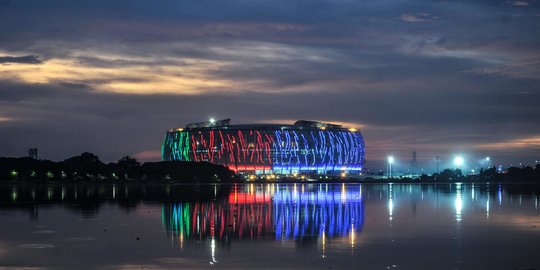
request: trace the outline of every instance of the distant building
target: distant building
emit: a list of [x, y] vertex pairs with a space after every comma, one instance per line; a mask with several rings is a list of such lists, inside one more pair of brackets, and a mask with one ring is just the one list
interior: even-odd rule
[[38, 148], [30, 148], [29, 151], [28, 157], [29, 155], [29, 157], [34, 159], [38, 159]]
[[364, 141], [361, 133], [353, 128], [345, 128], [340, 125], [318, 122], [300, 120], [293, 124], [258, 124], [230, 125], [230, 119], [189, 124], [184, 128], [172, 129], [166, 132], [162, 147], [162, 159], [166, 161], [171, 160], [206, 162], [223, 165], [235, 171], [260, 174], [293, 174], [298, 173], [335, 174], [353, 172], [359, 173], [363, 167], [365, 155]]

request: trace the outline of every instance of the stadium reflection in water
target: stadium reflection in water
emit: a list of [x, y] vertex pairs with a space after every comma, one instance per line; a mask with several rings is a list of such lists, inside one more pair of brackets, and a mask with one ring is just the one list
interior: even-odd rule
[[304, 184], [286, 185], [273, 184], [267, 185], [252, 185], [235, 186], [228, 198], [209, 202], [180, 203], [164, 204], [162, 212], [162, 221], [171, 237], [178, 240], [181, 247], [186, 240], [195, 238], [201, 240], [208, 237], [228, 242], [232, 238], [269, 238], [279, 240], [320, 239], [324, 243], [327, 238], [346, 237], [350, 235], [353, 243], [354, 233], [362, 230], [364, 219], [364, 209], [361, 192], [361, 186], [343, 185], [339, 186], [323, 184], [317, 185], [308, 185]]

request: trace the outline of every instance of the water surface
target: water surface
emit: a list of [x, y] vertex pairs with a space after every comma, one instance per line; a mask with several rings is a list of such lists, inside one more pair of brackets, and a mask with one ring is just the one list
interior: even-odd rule
[[0, 185], [0, 268], [89, 269], [237, 269], [241, 268], [290, 269], [540, 269], [540, 213], [538, 209], [539, 187], [534, 185], [460, 184], [263, 184], [228, 185], [87, 185]]

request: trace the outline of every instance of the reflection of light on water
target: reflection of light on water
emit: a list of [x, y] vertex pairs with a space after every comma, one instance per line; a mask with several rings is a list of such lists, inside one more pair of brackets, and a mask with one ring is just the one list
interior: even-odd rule
[[180, 249], [183, 249], [184, 241], [184, 235], [182, 230], [181, 233], [180, 232], [179, 237]]
[[351, 242], [351, 249], [354, 254], [355, 239], [355, 235], [354, 224], [351, 224], [351, 230], [350, 234]]
[[457, 183], [456, 186], [456, 194], [455, 203], [456, 217], [456, 221], [459, 222], [462, 220], [462, 208], [463, 206], [461, 188], [461, 183]]
[[112, 196], [114, 200], [116, 197], [116, 187], [114, 184], [112, 187]]
[[197, 219], [196, 224], [197, 234], [199, 234], [199, 236], [201, 232], [200, 229], [200, 216], [198, 212], [197, 214]]
[[474, 184], [472, 184], [471, 194], [471, 198], [474, 202], [475, 198], [475, 188]]
[[393, 201], [393, 188], [391, 182], [389, 185], [389, 197], [388, 204], [389, 218], [390, 222], [393, 218], [393, 210], [394, 206]]
[[458, 195], [456, 198], [455, 204], [456, 210], [456, 221], [460, 222], [461, 221], [462, 203], [461, 195]]
[[215, 258], [216, 250], [216, 242], [214, 237], [212, 235], [211, 244], [211, 257], [212, 261], [209, 263], [212, 264], [217, 263], [216, 256]]
[[502, 188], [500, 184], [498, 187], [498, 197], [497, 195], [498, 199], [498, 204], [501, 205], [502, 203]]
[[392, 197], [390, 197], [388, 203], [389, 219], [390, 220], [394, 219], [393, 218], [393, 201]]
[[16, 201], [18, 196], [17, 190], [14, 186], [12, 189], [11, 195], [12, 201]]
[[283, 191], [278, 191], [274, 194], [272, 202], [274, 226], [276, 239], [298, 239], [306, 236], [317, 235], [321, 238], [324, 233], [331, 237], [348, 236], [351, 230], [352, 225], [356, 231], [362, 228], [363, 222], [363, 215], [362, 200], [360, 194], [351, 190], [344, 193], [340, 191], [329, 191], [331, 192], [318, 191], [302, 193], [292, 192]]
[[487, 193], [486, 210], [486, 218], [489, 219], [490, 209], [490, 194], [489, 183], [487, 183], [486, 186]]
[[326, 234], [324, 230], [323, 229], [322, 238], [322, 258], [326, 258]]
[[490, 205], [489, 196], [486, 202], [486, 218], [489, 219], [490, 207]]

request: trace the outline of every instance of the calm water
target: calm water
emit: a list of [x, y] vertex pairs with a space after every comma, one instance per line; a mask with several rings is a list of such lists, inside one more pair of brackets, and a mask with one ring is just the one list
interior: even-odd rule
[[534, 185], [458, 184], [419, 185], [414, 184], [248, 184], [212, 186], [162, 185], [86, 185], [0, 186], [0, 268], [97, 269], [187, 269], [206, 268], [237, 269], [241, 268], [292, 269], [540, 269], [540, 234], [539, 187]]

